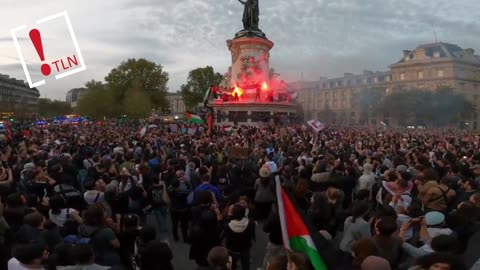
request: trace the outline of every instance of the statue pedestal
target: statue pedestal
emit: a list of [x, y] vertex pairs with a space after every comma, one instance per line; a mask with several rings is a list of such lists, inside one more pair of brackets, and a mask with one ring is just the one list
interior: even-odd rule
[[252, 85], [269, 81], [269, 51], [274, 45], [274, 43], [265, 37], [256, 37], [242, 37], [227, 41], [228, 47], [232, 56], [232, 61], [230, 77], [230, 86], [233, 87], [237, 85], [243, 88], [247, 88]]

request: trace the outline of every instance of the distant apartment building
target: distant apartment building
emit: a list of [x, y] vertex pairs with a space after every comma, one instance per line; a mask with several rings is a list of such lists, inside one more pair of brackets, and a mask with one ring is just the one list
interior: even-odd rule
[[21, 117], [23, 116], [27, 117], [28, 114], [36, 114], [38, 107], [38, 101], [40, 96], [39, 91], [35, 88], [30, 88], [29, 85], [22, 80], [18, 80], [10, 77], [8, 75], [0, 74], [0, 113], [13, 113], [13, 114]]
[[179, 93], [167, 93], [167, 95], [166, 97], [169, 103], [169, 114], [176, 115], [184, 114], [186, 110], [182, 95]]
[[70, 103], [71, 108], [76, 108], [81, 97], [85, 95], [88, 91], [88, 89], [86, 88], [75, 88], [68, 91], [66, 97], [66, 101], [69, 105]]
[[[441, 42], [417, 46], [413, 51], [404, 50], [403, 55], [399, 61], [389, 66], [390, 70], [381, 72], [364, 71], [360, 76], [345, 72], [343, 77], [330, 79], [322, 78], [318, 81], [310, 82], [298, 82], [290, 84], [290, 87], [297, 89], [299, 94], [298, 100], [304, 111], [305, 119], [315, 119], [344, 124], [367, 124], [362, 117], [361, 111], [354, 99], [358, 97], [361, 91], [370, 88], [377, 89], [387, 95], [398, 89], [415, 88], [420, 89], [433, 90], [440, 86], [447, 86], [462, 94], [469, 100], [475, 104], [479, 102], [480, 88], [480, 58], [473, 49], [463, 49], [457, 45]], [[471, 119], [465, 119], [471, 122], [471, 127], [475, 129], [480, 128], [480, 107]], [[388, 116], [378, 115], [368, 118], [372, 125], [377, 125], [381, 120], [388, 121]]]

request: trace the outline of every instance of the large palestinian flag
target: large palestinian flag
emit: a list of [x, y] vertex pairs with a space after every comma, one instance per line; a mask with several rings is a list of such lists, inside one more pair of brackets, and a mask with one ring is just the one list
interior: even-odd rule
[[186, 114], [186, 118], [188, 123], [203, 124], [205, 124], [204, 120], [198, 115], [187, 111]]
[[276, 188], [278, 208], [280, 218], [282, 234], [284, 246], [287, 250], [303, 253], [308, 257], [315, 270], [328, 270], [323, 258], [320, 255], [315, 245], [310, 232], [303, 220], [303, 219], [292, 202], [290, 198], [281, 185], [279, 177], [278, 175], [276, 178]]

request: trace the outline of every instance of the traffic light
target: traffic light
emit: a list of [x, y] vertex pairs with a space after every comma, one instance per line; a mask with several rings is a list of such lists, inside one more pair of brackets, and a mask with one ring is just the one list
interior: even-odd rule
[[14, 122], [16, 120], [14, 118], [10, 118], [9, 120], [10, 122]]

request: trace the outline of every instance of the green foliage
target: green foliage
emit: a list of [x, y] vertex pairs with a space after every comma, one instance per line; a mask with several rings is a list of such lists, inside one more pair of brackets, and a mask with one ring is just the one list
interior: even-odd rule
[[125, 99], [124, 103], [125, 113], [127, 117], [137, 119], [141, 118], [145, 118], [149, 116], [153, 107], [152, 101], [150, 99], [149, 95], [142, 90], [139, 82], [135, 80], [133, 83], [131, 88], [127, 90]]
[[[335, 122], [336, 118], [337, 117], [335, 112], [332, 110], [328, 104], [326, 104], [325, 108], [321, 111], [319, 113], [319, 117], [318, 117], [321, 122], [329, 123], [331, 122]], [[318, 118], [315, 116], [313, 116], [313, 119]]]
[[71, 113], [72, 111], [69, 104], [63, 101], [53, 100], [53, 101], [49, 99], [44, 98], [40, 98], [38, 104], [38, 112], [40, 116], [45, 117], [51, 117], [63, 115]]
[[116, 112], [116, 102], [114, 98], [113, 99], [114, 91], [107, 86], [100, 83], [91, 84], [87, 83], [86, 86], [89, 85], [87, 94], [83, 95], [78, 102], [76, 110], [80, 114], [95, 118], [100, 119], [106, 116], [109, 117], [117, 115]]
[[435, 126], [442, 126], [454, 124], [461, 119], [468, 119], [474, 110], [474, 105], [470, 102], [462, 95], [447, 87], [441, 87], [433, 91], [417, 89], [398, 90], [386, 96], [382, 105], [382, 110], [384, 114], [388, 114], [391, 118], [397, 121], [399, 125], [404, 125], [408, 124], [421, 125], [431, 124]]
[[142, 58], [140, 59], [129, 59], [123, 62], [117, 67], [111, 70], [111, 72], [104, 78], [110, 88], [114, 90], [116, 101], [121, 105], [126, 99], [128, 90], [136, 84], [135, 89], [136, 88], [148, 95], [151, 102], [155, 108], [164, 108], [168, 106], [168, 102], [166, 98], [167, 90], [167, 84], [169, 77], [168, 73], [164, 71], [162, 66]]
[[385, 89], [381, 87], [373, 87], [371, 88], [366, 88], [358, 90], [353, 96], [352, 101], [352, 105], [358, 108], [360, 112], [360, 120], [364, 122], [364, 121], [369, 122], [370, 120], [370, 115], [375, 114], [379, 112], [382, 105], [382, 100], [385, 95]]
[[92, 80], [85, 84], [89, 92], [81, 98], [76, 109], [81, 114], [96, 118], [111, 117], [117, 117], [122, 115], [126, 115], [131, 118], [143, 118], [148, 116], [151, 112], [153, 108], [168, 108], [168, 102], [166, 98], [167, 91], [168, 73], [162, 70], [162, 66], [142, 58], [143, 59], [128, 59], [115, 68], [105, 77], [106, 83]]
[[188, 76], [187, 83], [181, 86], [181, 93], [186, 106], [188, 109], [192, 109], [200, 103], [202, 102], [206, 91], [213, 85], [219, 85], [222, 81], [223, 78], [221, 74], [213, 71], [215, 70], [210, 66], [202, 68], [198, 68], [190, 71]]

